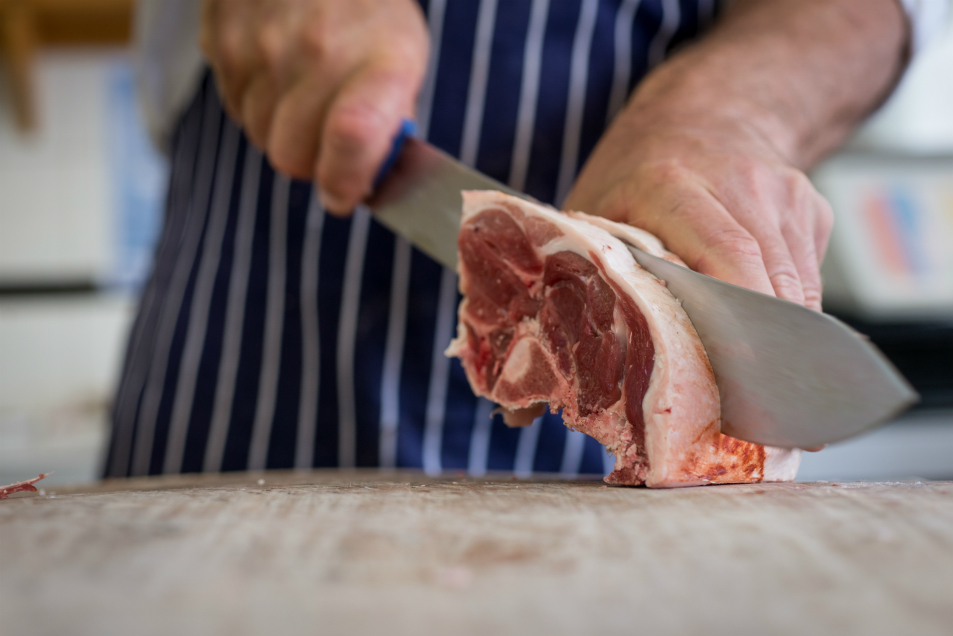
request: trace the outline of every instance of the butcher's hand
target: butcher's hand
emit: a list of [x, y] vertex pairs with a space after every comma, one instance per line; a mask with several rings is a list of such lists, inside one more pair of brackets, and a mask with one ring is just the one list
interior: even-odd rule
[[887, 96], [904, 65], [907, 35], [905, 20], [896, 0], [772, 0], [736, 0], [720, 25], [706, 38], [659, 67], [643, 82], [600, 141], [563, 206], [625, 222], [653, 232], [695, 271], [820, 310], [821, 282], [819, 270], [833, 222], [829, 205], [815, 190], [803, 171], [841, 142], [851, 128]]
[[655, 234], [692, 269], [735, 284], [820, 309], [821, 283], [819, 268], [832, 226], [831, 209], [802, 172], [794, 167], [755, 134], [734, 122], [713, 122], [708, 126], [659, 121], [644, 113], [639, 117], [624, 118], [610, 129], [582, 173], [564, 206], [635, 225]]
[[212, 68], [227, 112], [240, 123], [251, 142], [265, 152], [273, 167], [295, 178], [315, 180], [323, 205], [332, 213], [347, 214], [368, 194], [404, 117], [413, 117], [415, 102], [426, 68], [429, 43], [425, 19], [415, 0], [204, 0], [200, 43]]

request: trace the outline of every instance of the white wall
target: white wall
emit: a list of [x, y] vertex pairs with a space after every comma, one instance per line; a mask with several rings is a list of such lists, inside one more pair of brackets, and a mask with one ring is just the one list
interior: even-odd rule
[[31, 298], [0, 301], [0, 485], [28, 478], [42, 472], [54, 471], [47, 484], [90, 481], [98, 477], [100, 453], [106, 437], [106, 418], [134, 307], [132, 299], [125, 293], [54, 298]]
[[106, 148], [106, 77], [112, 56], [108, 53], [53, 53], [42, 54], [35, 68], [39, 128], [26, 136], [14, 127], [8, 94], [0, 97], [0, 179], [0, 280], [28, 281], [98, 279], [107, 271], [112, 240]]

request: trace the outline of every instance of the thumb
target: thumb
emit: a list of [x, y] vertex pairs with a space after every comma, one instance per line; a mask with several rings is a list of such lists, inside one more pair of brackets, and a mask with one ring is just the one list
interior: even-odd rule
[[325, 118], [317, 164], [316, 175], [321, 191], [322, 202], [328, 210], [337, 213], [347, 213], [369, 194], [375, 176], [391, 147], [393, 138], [401, 126], [402, 119], [413, 114], [413, 99], [417, 88], [413, 79], [408, 73], [398, 70], [371, 67], [356, 74], [345, 83], [334, 98]]

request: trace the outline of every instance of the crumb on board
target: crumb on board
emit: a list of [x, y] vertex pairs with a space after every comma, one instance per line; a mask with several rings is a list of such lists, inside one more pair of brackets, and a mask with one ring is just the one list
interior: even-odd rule
[[13, 484], [5, 486], [0, 486], [0, 499], [4, 499], [9, 497], [9, 495], [19, 492], [37, 492], [37, 488], [32, 485], [46, 477], [51, 473], [43, 473], [34, 478], [21, 482], [17, 482]]

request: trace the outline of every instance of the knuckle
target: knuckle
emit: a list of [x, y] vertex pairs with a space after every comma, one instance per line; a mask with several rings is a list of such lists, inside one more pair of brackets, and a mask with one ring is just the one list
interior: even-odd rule
[[[369, 186], [370, 175], [363, 175], [355, 171], [345, 171], [336, 166], [331, 166], [324, 162], [319, 162], [315, 176], [322, 191], [337, 201], [341, 202], [341, 207], [351, 207], [364, 197]], [[368, 180], [366, 184], [364, 178]]]
[[[572, 202], [575, 206], [568, 209], [591, 210], [591, 214], [604, 217], [616, 221], [639, 226], [645, 224], [644, 210], [639, 204], [642, 199], [637, 185], [625, 180], [616, 187], [601, 192], [597, 190], [578, 191], [580, 182], [578, 181], [573, 195], [578, 194], [580, 199], [593, 201], [588, 205], [574, 203], [578, 199], [573, 198]], [[567, 198], [567, 203], [571, 202]]]
[[805, 288], [804, 283], [794, 263], [786, 260], [771, 265], [768, 271], [768, 276], [772, 286], [775, 291], [777, 296], [794, 302], [805, 303]]
[[350, 201], [359, 199], [362, 195], [364, 189], [356, 176], [352, 174], [345, 174], [325, 164], [319, 164], [316, 175], [318, 181], [322, 190], [336, 199], [342, 201]]
[[336, 110], [329, 118], [326, 126], [324, 143], [327, 143], [331, 150], [353, 154], [361, 151], [370, 144], [379, 139], [386, 120], [384, 113], [379, 109], [371, 105], [351, 105]]
[[392, 38], [385, 43], [381, 43], [369, 56], [375, 64], [384, 69], [391, 69], [396, 72], [405, 75], [421, 75], [426, 69], [428, 49], [426, 45], [422, 46], [414, 40], [405, 38]]
[[810, 209], [814, 201], [820, 197], [809, 178], [804, 172], [794, 168], [787, 168], [782, 176], [782, 183], [786, 193], [789, 205], [794, 209], [803, 208]]
[[812, 262], [807, 264], [805, 269], [800, 272], [800, 281], [804, 298], [805, 306], [820, 308], [823, 289], [823, 283], [819, 269], [815, 262]]
[[246, 95], [242, 105], [242, 124], [245, 132], [252, 144], [261, 149], [264, 149], [268, 138], [270, 127], [270, 119], [267, 111], [263, 108], [262, 104], [256, 102], [252, 95]]
[[791, 270], [787, 268], [775, 269], [768, 274], [774, 288], [778, 290], [785, 290], [789, 292], [793, 292], [799, 296], [803, 295], [801, 283], [800, 279], [792, 266]]
[[819, 228], [823, 233], [828, 234], [833, 229], [834, 223], [834, 214], [831, 205], [825, 198], [818, 194], [817, 196], [816, 215], [816, 220]]
[[213, 59], [227, 72], [235, 73], [239, 71], [244, 60], [243, 49], [243, 36], [240, 30], [234, 27], [224, 27], [220, 32], [213, 42], [210, 54]]
[[690, 172], [679, 159], [668, 158], [667, 159], [651, 162], [641, 167], [641, 171], [648, 182], [668, 185], [683, 182], [689, 179]]
[[820, 309], [822, 301], [822, 287], [819, 283], [818, 285], [808, 285], [803, 288], [804, 302], [806, 306], [818, 309]]
[[786, 177], [786, 184], [788, 189], [797, 199], [809, 201], [814, 196], [814, 190], [812, 185], [806, 176], [799, 171], [795, 171]]
[[751, 191], [757, 192], [762, 190], [764, 181], [766, 176], [764, 167], [761, 163], [749, 158], [745, 157], [739, 159], [736, 169], [737, 178], [742, 186]]
[[299, 155], [291, 152], [287, 145], [281, 144], [269, 143], [267, 149], [267, 154], [269, 161], [275, 170], [298, 179], [306, 179], [310, 177], [312, 168], [311, 163], [303, 158]]
[[689, 266], [694, 270], [711, 275], [716, 275], [716, 271], [723, 267], [725, 263], [733, 263], [745, 271], [764, 270], [762, 251], [760, 245], [748, 232], [741, 228], [725, 228], [702, 236], [703, 250], [693, 258], [688, 260]]
[[298, 43], [301, 50], [307, 55], [312, 58], [319, 59], [324, 59], [330, 56], [333, 48], [331, 35], [322, 20], [312, 20], [300, 30], [299, 34]]
[[810, 180], [804, 172], [794, 168], [789, 168], [785, 177], [789, 189], [793, 192], [810, 194], [814, 192], [814, 187]]
[[264, 67], [274, 74], [282, 67], [285, 56], [285, 40], [281, 31], [276, 25], [266, 25], [260, 29], [257, 35], [256, 40], [257, 53]]
[[763, 202], [767, 199], [766, 195], [770, 192], [772, 174], [760, 161], [744, 156], [733, 156], [727, 159], [728, 163], [727, 167], [730, 171], [730, 179], [715, 185], [724, 197], [730, 199], [742, 199]]
[[749, 261], [761, 261], [763, 257], [762, 250], [757, 240], [748, 232], [742, 228], [724, 228], [711, 233], [705, 239], [706, 246], [712, 251]]

